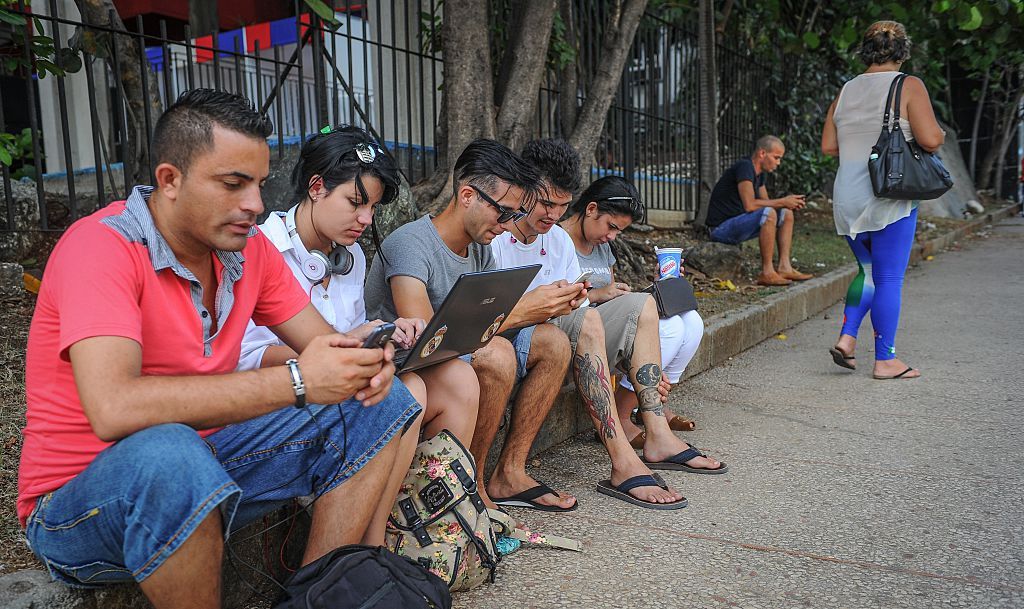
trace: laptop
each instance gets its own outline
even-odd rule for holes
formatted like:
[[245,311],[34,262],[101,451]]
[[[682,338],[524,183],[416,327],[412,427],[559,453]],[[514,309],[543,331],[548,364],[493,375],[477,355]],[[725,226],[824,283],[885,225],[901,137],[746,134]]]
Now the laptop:
[[443,362],[474,351],[485,346],[493,338],[508,315],[514,308],[543,265],[534,265],[461,274],[427,325],[416,344],[408,352],[396,354],[396,362],[401,362],[397,372],[408,372]]

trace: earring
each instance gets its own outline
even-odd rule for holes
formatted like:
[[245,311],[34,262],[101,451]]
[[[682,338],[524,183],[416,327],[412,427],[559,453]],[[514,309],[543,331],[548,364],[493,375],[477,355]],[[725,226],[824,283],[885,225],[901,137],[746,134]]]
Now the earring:
[[318,201],[318,197],[316,196],[312,196],[310,201],[314,203]]

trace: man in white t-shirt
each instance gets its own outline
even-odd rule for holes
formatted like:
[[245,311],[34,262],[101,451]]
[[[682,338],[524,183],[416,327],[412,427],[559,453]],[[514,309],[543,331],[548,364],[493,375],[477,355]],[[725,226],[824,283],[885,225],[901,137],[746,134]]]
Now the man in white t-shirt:
[[[550,320],[536,319],[535,324],[543,325],[548,322],[558,327],[568,336],[572,350],[571,370],[579,393],[612,460],[611,481],[603,481],[598,487],[609,486],[621,490],[617,496],[638,505],[668,509],[685,507],[687,499],[653,476],[651,470],[641,461],[624,434],[616,410],[603,321],[595,308],[581,306],[570,313]],[[567,285],[581,275],[573,240],[557,223],[580,188],[580,157],[566,142],[559,140],[540,140],[528,143],[522,154],[523,158],[540,172],[544,183],[544,194],[528,215],[512,225],[509,232],[499,236],[491,242],[492,253],[499,268],[541,263],[542,268],[527,293],[554,284]],[[522,420],[520,424],[511,427],[505,441],[505,452],[525,456],[544,420]],[[533,356],[529,342],[518,340],[516,347],[520,367]],[[615,299],[601,306],[615,308],[626,305],[628,299]],[[620,331],[615,339],[632,343],[634,335]],[[524,505],[516,502],[503,502],[495,499],[501,505]],[[492,478],[491,497],[497,497]],[[624,310],[621,316],[624,320],[630,315]],[[524,328],[519,337],[529,337]]]

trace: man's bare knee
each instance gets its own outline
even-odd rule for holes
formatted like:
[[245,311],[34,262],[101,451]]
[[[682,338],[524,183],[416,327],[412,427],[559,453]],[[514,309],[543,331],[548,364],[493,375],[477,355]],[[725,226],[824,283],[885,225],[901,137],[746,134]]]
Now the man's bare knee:
[[488,345],[474,353],[472,364],[478,376],[503,377],[513,378],[516,366],[516,358],[514,349],[509,341],[502,337],[494,337]]
[[531,368],[541,361],[546,361],[560,363],[567,363],[571,354],[571,347],[568,337],[558,328],[549,324],[540,324],[534,330],[527,363],[527,367]]
[[603,321],[595,308],[588,308],[585,312],[584,317],[584,321],[581,328],[579,340],[593,345],[595,344],[603,347],[605,340],[605,333],[603,325]]

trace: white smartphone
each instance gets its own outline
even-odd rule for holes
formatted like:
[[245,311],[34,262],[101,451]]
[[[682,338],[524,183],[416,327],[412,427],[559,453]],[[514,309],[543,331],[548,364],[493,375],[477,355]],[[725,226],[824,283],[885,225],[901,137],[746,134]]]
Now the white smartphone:
[[589,280],[593,272],[583,272],[576,280],[572,282],[572,284],[583,283]]

